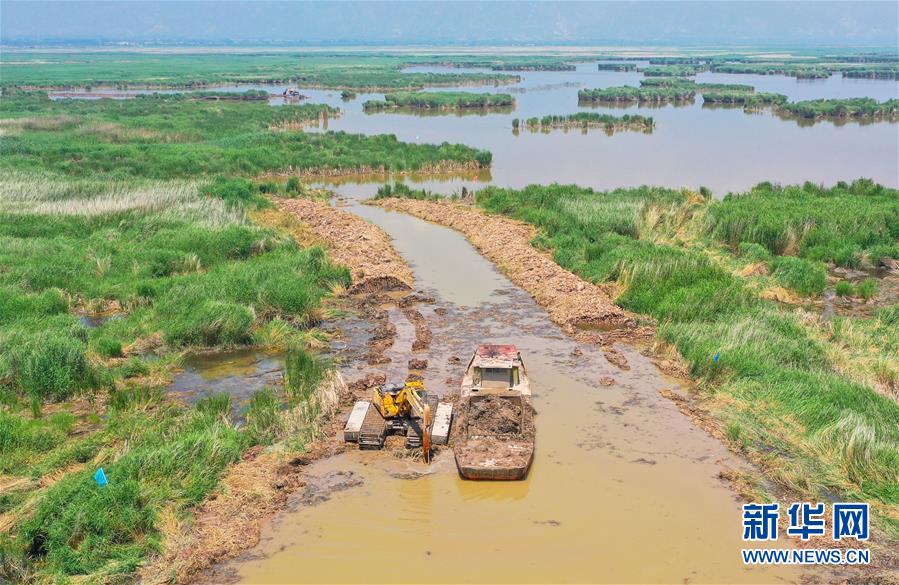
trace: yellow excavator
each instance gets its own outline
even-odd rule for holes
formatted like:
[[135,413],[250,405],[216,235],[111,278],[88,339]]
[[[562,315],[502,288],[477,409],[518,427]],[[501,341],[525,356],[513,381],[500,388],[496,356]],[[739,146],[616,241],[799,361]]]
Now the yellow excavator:
[[406,448],[421,447],[426,461],[430,459],[432,416],[432,402],[436,402],[437,396],[429,397],[421,381],[410,381],[403,384],[385,384],[373,390],[371,404],[375,406],[377,413],[370,412],[365,418],[358,439],[361,448],[382,448],[387,434],[402,433],[406,435]]

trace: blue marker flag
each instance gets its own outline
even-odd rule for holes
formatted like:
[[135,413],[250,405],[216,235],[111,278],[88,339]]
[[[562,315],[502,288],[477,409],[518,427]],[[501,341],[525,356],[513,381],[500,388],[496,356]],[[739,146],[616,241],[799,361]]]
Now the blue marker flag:
[[718,352],[713,356],[712,361],[717,364],[720,358],[720,352]]
[[99,486],[105,486],[109,483],[102,467],[95,472],[93,477],[96,482]]

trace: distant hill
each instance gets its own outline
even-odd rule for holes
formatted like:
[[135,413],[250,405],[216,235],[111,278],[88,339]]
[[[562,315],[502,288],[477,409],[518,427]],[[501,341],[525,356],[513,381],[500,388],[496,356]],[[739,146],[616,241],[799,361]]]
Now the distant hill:
[[699,2],[400,2],[199,2],[195,1],[117,2],[34,2],[3,0],[0,39],[6,45],[38,44],[141,43],[241,45],[352,45],[391,44],[504,45],[550,44],[633,45],[828,47],[897,47],[897,2],[753,2],[731,1]]

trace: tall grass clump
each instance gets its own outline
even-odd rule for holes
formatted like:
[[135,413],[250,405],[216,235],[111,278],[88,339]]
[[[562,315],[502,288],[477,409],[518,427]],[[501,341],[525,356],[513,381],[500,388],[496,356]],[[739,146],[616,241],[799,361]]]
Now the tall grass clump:
[[425,200],[437,200],[441,198],[440,195],[424,189],[415,189],[404,183],[398,182],[393,183],[386,183],[378,187],[376,194],[373,198],[380,199],[394,197],[398,197]]
[[831,188],[825,188],[809,183],[796,186],[783,186],[762,183],[745,193],[730,194],[709,209],[706,218],[706,233],[735,249],[743,243],[757,243],[776,255],[796,255],[812,260],[827,261],[846,266],[855,263],[853,259],[863,256],[882,256],[899,257],[899,191],[861,179],[848,184],[842,182]]
[[285,393],[290,404],[296,404],[311,397],[320,383],[328,369],[326,365],[321,363],[317,357],[302,347],[293,346],[288,348],[286,360],[284,379]]
[[11,380],[16,387],[36,401],[53,400],[57,401],[67,399],[79,391],[95,388],[100,382],[100,377],[96,369],[89,363],[86,353],[87,348],[84,337],[65,336],[51,333],[41,333],[26,337],[18,337],[11,345],[7,361]]
[[740,257],[750,262],[769,262],[772,258],[771,252],[765,247],[753,242],[741,242],[738,247],[738,253]]
[[877,293],[880,287],[875,279],[867,278],[858,283],[855,288],[856,294],[866,300],[873,298]]
[[272,444],[283,436],[284,423],[281,416],[284,406],[275,389],[267,388],[253,394],[249,402],[245,414],[247,435],[251,437],[254,443],[263,444]]
[[851,282],[843,280],[838,282],[835,286],[835,294],[841,297],[852,296],[855,290]]
[[823,293],[826,283],[826,269],[821,263],[793,257],[782,256],[776,258],[771,262],[773,274],[778,283],[803,295],[817,295]]

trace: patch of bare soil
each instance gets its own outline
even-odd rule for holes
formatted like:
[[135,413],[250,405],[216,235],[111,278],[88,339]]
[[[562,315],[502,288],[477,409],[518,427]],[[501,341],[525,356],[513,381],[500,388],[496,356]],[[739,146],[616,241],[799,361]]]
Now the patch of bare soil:
[[529,441],[523,441],[519,439],[508,440],[507,438],[493,437],[479,437],[473,439],[469,439],[464,442],[453,447],[456,458],[460,461],[476,465],[488,460],[492,467],[516,467],[524,465],[533,453],[533,448]]
[[[521,222],[499,216],[488,215],[469,205],[447,201],[429,201],[395,198],[375,200],[374,205],[410,214],[460,231],[486,257],[499,266],[512,281],[530,293],[540,305],[546,309],[552,320],[558,324],[568,333],[579,337],[587,335],[603,342],[613,331],[620,330],[619,336],[643,333],[637,326],[636,316],[617,306],[602,288],[584,281],[577,276],[557,265],[549,255],[535,249],[530,243],[536,233],[533,227]],[[590,327],[592,331],[579,331]]]
[[[432,304],[436,302],[436,299],[432,296],[420,293],[421,292],[414,292],[406,295],[396,301],[397,306],[400,308],[408,307],[414,304]],[[435,309],[436,313],[439,309]]]
[[423,370],[427,369],[428,365],[428,359],[421,359],[413,358],[408,361],[408,370]]
[[[533,459],[535,432],[533,408],[527,400],[520,405],[491,405],[492,399],[480,408],[465,401],[459,409],[453,431],[454,437],[452,441],[454,454],[457,464],[473,477],[480,479],[523,479]],[[488,434],[515,429],[519,431],[506,434]],[[479,435],[478,426],[488,429],[483,435]]]
[[522,407],[520,403],[493,395],[488,395],[480,400],[470,403],[468,417],[469,433],[475,435],[519,434],[521,430]]
[[349,212],[331,207],[326,201],[297,198],[293,199],[273,199],[281,211],[291,214],[301,220],[315,236],[323,241],[328,248],[333,261],[345,265],[350,269],[353,281],[352,293],[369,293],[393,290],[411,290],[414,279],[411,269],[391,245],[389,236],[375,225],[356,216]]
[[360,399],[369,397],[371,390],[386,383],[386,375],[382,372],[370,372],[364,377],[347,385],[353,399]]
[[373,328],[369,330],[371,336],[367,343],[368,348],[367,361],[368,365],[377,365],[389,363],[390,359],[383,354],[394,344],[397,334],[396,325],[389,321],[388,312],[380,308],[377,314],[369,315],[374,324]]
[[365,482],[361,476],[352,471],[331,471],[321,476],[308,479],[301,497],[301,501],[304,505],[311,506],[319,504],[329,500],[333,494],[345,490],[362,485]]

